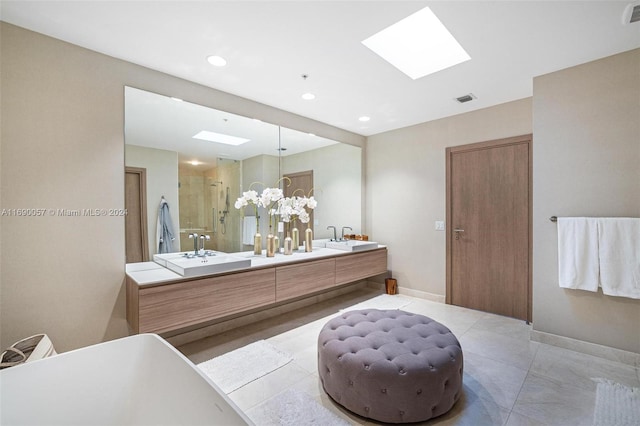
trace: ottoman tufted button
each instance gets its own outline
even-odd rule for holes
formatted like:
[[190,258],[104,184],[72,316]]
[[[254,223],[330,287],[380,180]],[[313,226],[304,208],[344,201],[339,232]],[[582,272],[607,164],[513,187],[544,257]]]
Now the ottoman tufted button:
[[[347,312],[329,321],[322,329],[318,338],[318,371],[324,391],[337,403],[359,415],[385,423],[406,423],[423,422],[448,412],[461,396],[463,372],[463,354],[458,340],[445,326],[426,317],[397,310],[380,310],[370,309]],[[373,388],[381,391],[372,393]]]

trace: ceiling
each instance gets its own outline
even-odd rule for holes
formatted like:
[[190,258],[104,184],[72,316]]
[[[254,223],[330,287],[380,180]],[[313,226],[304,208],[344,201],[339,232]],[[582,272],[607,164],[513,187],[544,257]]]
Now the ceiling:
[[[640,47],[640,23],[623,25],[622,16],[629,1],[357,1],[21,1],[3,0],[0,4],[0,19],[7,22],[109,55],[326,123],[366,136],[531,96],[533,77]],[[427,5],[431,8],[471,57],[469,61],[416,80],[411,79],[362,45],[361,41]],[[227,66],[218,69],[205,61],[208,55],[219,55],[227,59]],[[455,98],[472,92],[477,99],[460,105]],[[315,93],[316,99],[308,102],[300,97],[305,92]],[[366,124],[357,120],[363,114],[372,118]]]

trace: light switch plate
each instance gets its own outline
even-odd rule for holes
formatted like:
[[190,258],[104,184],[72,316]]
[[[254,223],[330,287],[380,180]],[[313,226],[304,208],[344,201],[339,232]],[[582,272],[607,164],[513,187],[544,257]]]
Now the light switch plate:
[[445,222],[443,221],[435,221],[435,230],[442,231],[446,230],[445,229]]

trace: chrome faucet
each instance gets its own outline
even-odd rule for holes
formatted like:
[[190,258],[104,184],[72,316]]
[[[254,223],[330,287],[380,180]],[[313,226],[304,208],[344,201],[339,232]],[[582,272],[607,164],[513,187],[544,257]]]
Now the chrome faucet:
[[205,254],[204,251],[205,240],[210,240],[210,237],[211,236],[202,234],[200,237],[201,242],[200,251],[204,257]]
[[198,253],[198,234],[196,233],[190,233],[189,235],[189,239],[193,239],[194,241],[194,255],[195,257]]
[[344,237],[344,230],[347,229],[352,230],[350,231],[354,230],[352,228],[347,226],[343,226],[342,229],[342,233],[341,240],[342,240],[346,239]]
[[[193,239],[194,241],[194,251],[193,256],[199,256],[201,251],[203,252],[203,256],[205,255],[204,252],[204,246],[205,240],[209,240],[212,238],[208,235],[204,235],[204,234],[199,235],[196,233],[193,233],[189,234],[189,239]],[[192,256],[187,254],[187,258],[188,257]],[[200,240],[200,245],[198,241],[198,240]]]
[[327,226],[327,230],[328,230],[332,228],[333,230],[333,239],[330,240],[333,241],[337,241],[336,228],[335,226]]

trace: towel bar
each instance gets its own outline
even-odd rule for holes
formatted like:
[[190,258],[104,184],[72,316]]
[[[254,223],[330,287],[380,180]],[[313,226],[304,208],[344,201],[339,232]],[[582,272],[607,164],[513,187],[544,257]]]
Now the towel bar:
[[557,216],[552,216],[548,219],[552,222],[557,222]]

